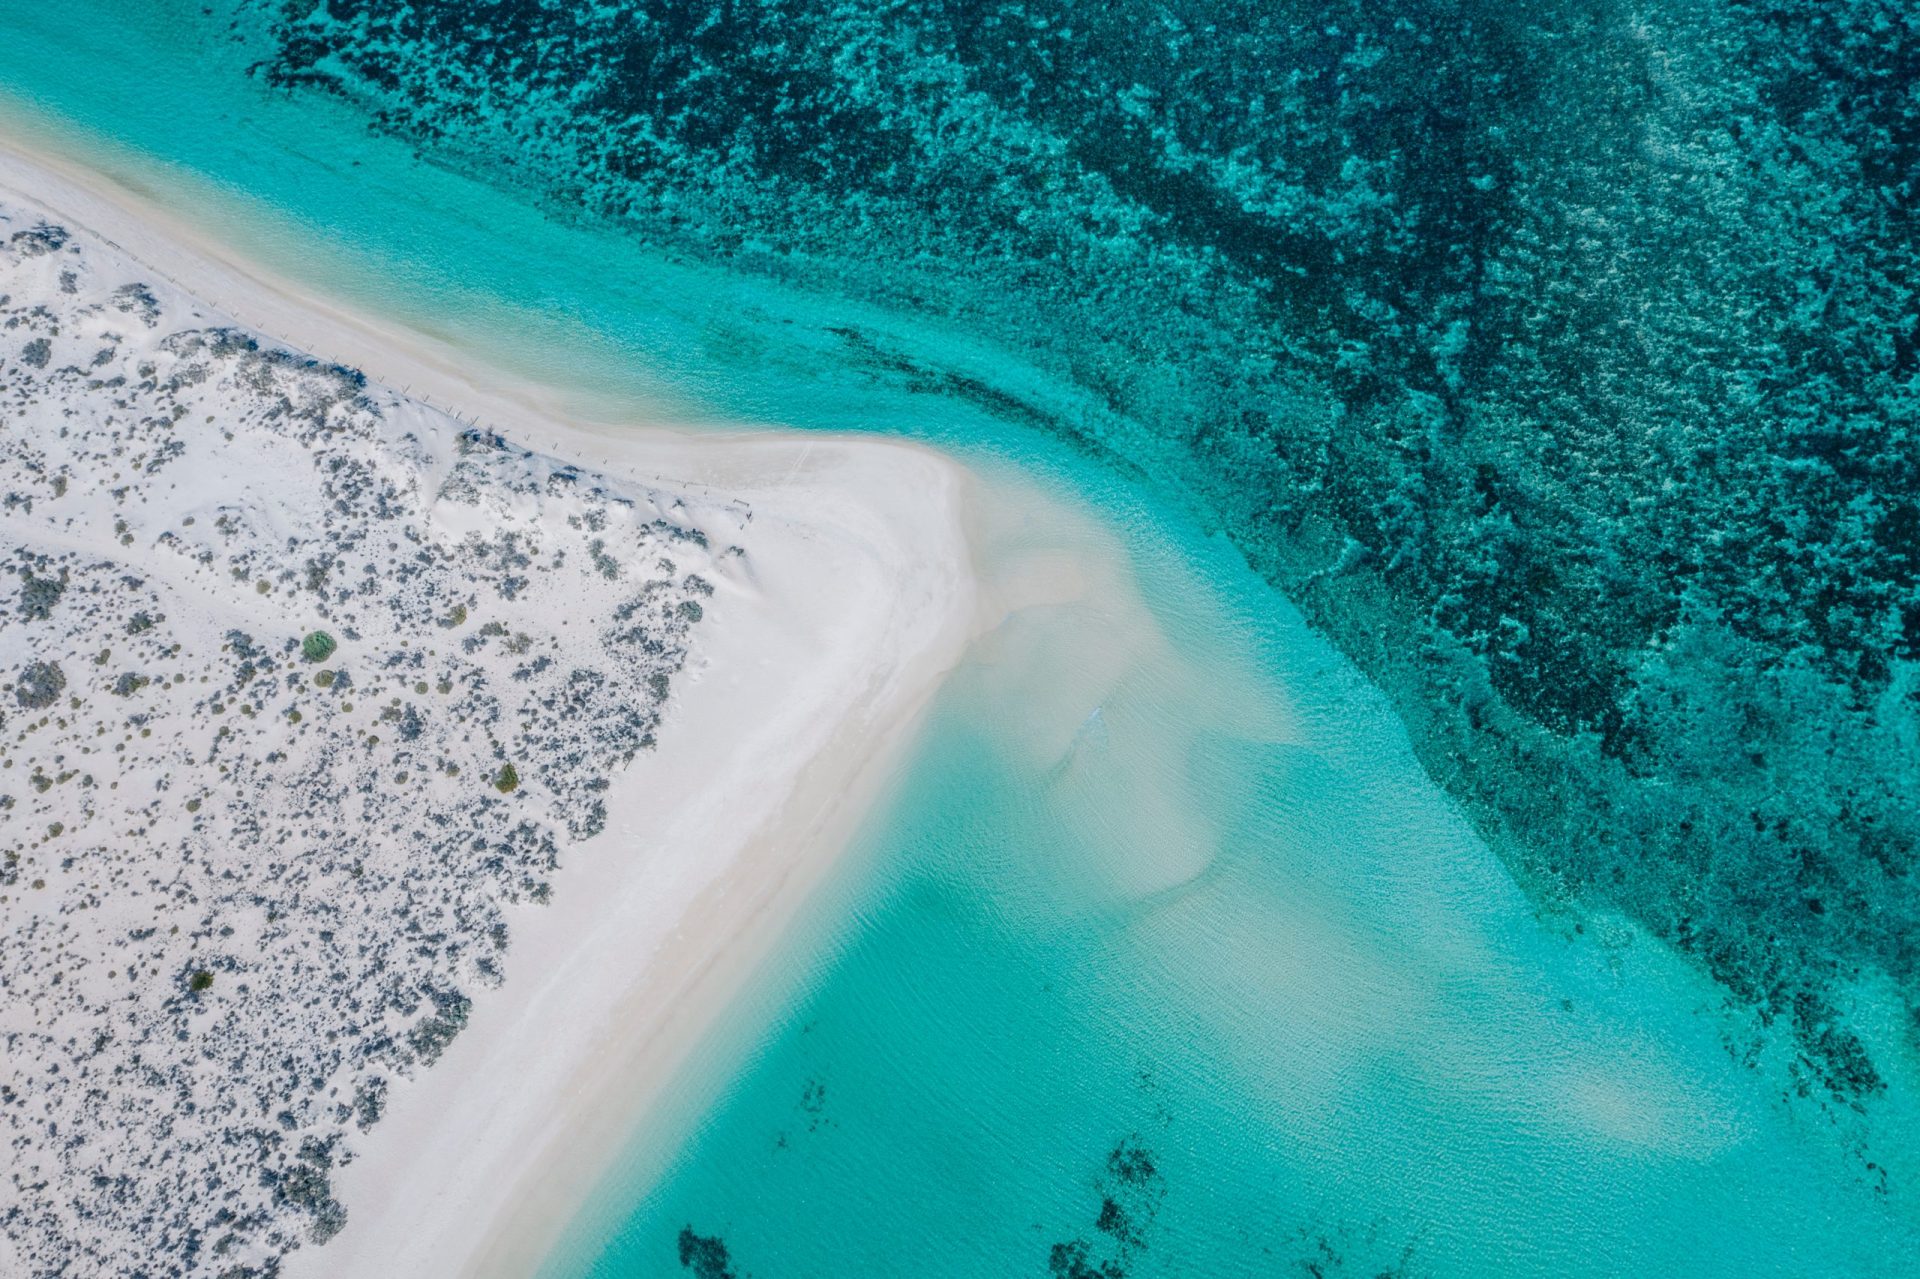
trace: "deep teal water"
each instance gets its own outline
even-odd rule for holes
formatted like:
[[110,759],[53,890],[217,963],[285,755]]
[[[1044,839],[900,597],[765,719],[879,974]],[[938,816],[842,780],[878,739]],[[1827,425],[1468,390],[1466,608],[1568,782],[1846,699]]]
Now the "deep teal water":
[[[1226,547],[1146,488],[951,400],[893,390],[844,365],[843,346],[822,336],[846,308],[753,280],[661,262],[608,234],[549,221],[519,198],[432,166],[322,100],[268,94],[242,74],[248,50],[176,15],[110,2],[0,11],[0,87],[78,150],[232,235],[269,263],[600,405],[665,400],[695,414],[907,433],[956,449],[1095,514],[1146,605],[1026,615],[955,677],[899,790],[767,980],[682,1090],[687,1108],[643,1132],[549,1262],[551,1279],[657,1275],[1189,1275],[1908,1274],[1920,1249],[1911,1084],[1897,1077],[1868,1118],[1787,1099],[1776,1062],[1741,1065],[1722,1040],[1745,1033],[1706,981],[1617,920],[1540,917],[1419,771],[1386,704]],[[951,364],[991,365],[1002,383],[1038,378],[973,336],[862,314]],[[1011,562],[1045,537],[1015,529],[995,551]],[[1034,381],[1035,398],[1072,396]]]

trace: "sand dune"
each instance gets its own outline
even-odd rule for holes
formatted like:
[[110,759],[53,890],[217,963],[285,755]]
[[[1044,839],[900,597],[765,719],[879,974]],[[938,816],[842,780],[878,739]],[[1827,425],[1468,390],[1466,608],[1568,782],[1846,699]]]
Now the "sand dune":
[[[675,526],[710,532],[709,596],[658,726],[659,745],[610,778],[602,833],[564,841],[549,904],[515,909],[501,986],[474,992],[465,1028],[430,1066],[395,1084],[380,1121],[355,1140],[355,1159],[332,1179],[347,1225],[323,1247],[302,1247],[288,1262],[290,1275],[527,1274],[618,1144],[828,868],[910,737],[918,714],[973,629],[975,594],[962,515],[969,477],[933,452],[882,440],[679,431],[651,421],[578,422],[557,413],[535,388],[479,379],[432,339],[373,322],[242,262],[195,232],[178,213],[56,157],[0,146],[0,188],[200,303],[203,326],[237,320],[268,352],[283,344],[365,372],[391,415],[451,436],[476,417],[499,431],[498,446],[552,470],[583,472],[609,492],[646,495]],[[311,851],[287,846],[276,855],[297,860]],[[350,840],[387,838],[347,826]]]

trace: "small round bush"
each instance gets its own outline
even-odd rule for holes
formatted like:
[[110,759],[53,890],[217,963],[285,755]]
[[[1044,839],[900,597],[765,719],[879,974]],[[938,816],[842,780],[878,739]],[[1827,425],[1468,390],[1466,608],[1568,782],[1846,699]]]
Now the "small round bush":
[[502,765],[494,784],[499,791],[504,794],[510,793],[519,787],[519,779],[516,768],[510,763]]
[[309,662],[324,662],[337,650],[337,643],[331,635],[322,630],[317,630],[306,635],[302,642],[302,653]]

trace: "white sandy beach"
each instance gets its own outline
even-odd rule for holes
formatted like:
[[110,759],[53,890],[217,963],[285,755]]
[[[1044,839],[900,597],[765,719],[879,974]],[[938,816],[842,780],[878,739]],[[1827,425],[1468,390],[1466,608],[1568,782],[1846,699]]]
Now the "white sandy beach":
[[0,184],[109,242],[186,291],[268,335],[495,426],[514,442],[604,471],[736,498],[750,507],[755,548],[750,571],[720,584],[653,751],[612,781],[607,830],[566,858],[550,906],[518,915],[503,988],[476,993],[469,1025],[437,1064],[394,1090],[387,1113],[335,1186],[349,1213],[347,1229],[325,1246],[300,1249],[287,1268],[290,1276],[523,1276],[532,1272],[619,1144],[827,871],[894,769],[924,706],[975,628],[977,596],[963,520],[969,476],[933,451],[872,439],[690,433],[647,422],[582,424],[557,415],[536,389],[469,377],[452,352],[423,337],[364,319],[229,256],[175,212],[73,164],[0,140]]
[[[834,443],[817,446],[801,469],[754,492],[757,530],[779,520],[778,556],[760,552],[756,588],[717,597],[696,663],[705,668],[676,700],[659,749],[615,782],[608,831],[560,873],[552,906],[522,921],[504,988],[477,1002],[471,1025],[438,1065],[400,1095],[341,1186],[351,1225],[327,1247],[295,1254],[292,1275],[530,1275],[623,1139],[824,874],[887,779],[922,707],[963,640],[970,593],[963,545],[956,538],[957,477],[925,454]],[[767,450],[770,460],[795,461],[792,446]]]

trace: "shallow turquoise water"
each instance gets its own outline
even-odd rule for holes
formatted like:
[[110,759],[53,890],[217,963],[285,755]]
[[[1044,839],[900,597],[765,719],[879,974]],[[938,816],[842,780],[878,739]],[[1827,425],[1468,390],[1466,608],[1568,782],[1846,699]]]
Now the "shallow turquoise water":
[[[1539,922],[1496,862],[1419,776],[1384,703],[1223,553],[1110,499],[1179,655],[1058,696],[1073,660],[1030,655],[1013,685],[1049,702],[1030,713],[1010,686],[1007,650],[992,649],[950,688],[903,793],[867,840],[870,859],[795,948],[770,1024],[701,1065],[728,1080],[657,1178],[641,1142],[544,1271],[552,1279],[660,1274],[675,1256],[743,1275],[1900,1274],[1910,1223],[1818,1126],[1773,1103],[1762,1076],[1737,1068],[1709,1010],[1712,990],[1624,926],[1590,919],[1576,935]],[[1027,619],[1053,653],[1074,637],[1092,643],[1101,621],[1061,615]]]
[[[1098,512],[1147,607],[1042,610],[1015,620],[949,687],[909,775],[781,963],[684,1089],[687,1109],[648,1131],[583,1212],[547,1269],[552,1278],[700,1272],[761,1276],[1326,1274],[1910,1274],[1920,1228],[1897,1161],[1890,1194],[1854,1149],[1861,1123],[1781,1100],[1777,1074],[1735,1064],[1714,989],[1616,922],[1539,920],[1493,858],[1419,774],[1385,705],[1228,551],[1138,486],[953,402],[891,391],[842,366],[822,327],[847,318],[835,304],[656,260],[601,233],[551,223],[517,199],[432,167],[321,102],[268,96],[242,75],[246,51],[143,5],[100,3],[0,13],[0,83],[98,160],[227,230],[268,262],[602,405],[665,399],[690,412],[911,433],[1021,471],[1057,498]],[[1875,1158],[1913,1159],[1911,1092],[1900,1079],[1872,1117]],[[1016,361],[957,334],[893,325],[903,340],[1020,380]],[[996,549],[1011,562],[1030,549],[1016,527]],[[1130,649],[1115,636],[1162,634]]]

